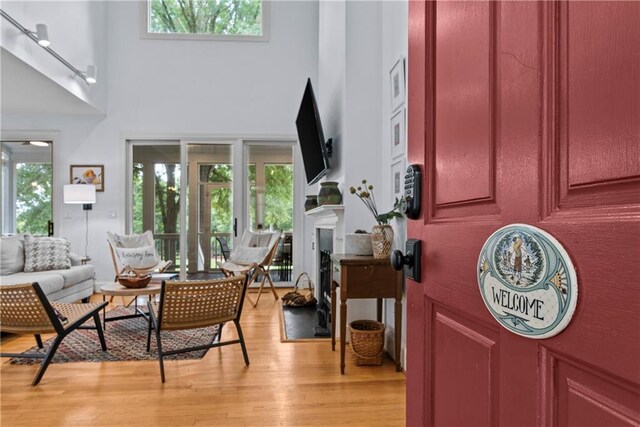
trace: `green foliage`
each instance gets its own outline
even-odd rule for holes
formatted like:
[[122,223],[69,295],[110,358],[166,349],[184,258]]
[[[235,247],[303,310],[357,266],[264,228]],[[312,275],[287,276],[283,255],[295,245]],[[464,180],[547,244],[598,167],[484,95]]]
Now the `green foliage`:
[[16,201],[16,233],[27,233],[44,235],[48,235],[48,221],[52,219],[52,208],[51,204],[52,184],[52,169],[51,164],[25,163],[18,163],[16,166],[16,188],[17,192]]
[[290,163],[283,165],[265,165],[265,223],[268,225],[273,225],[275,229],[282,230],[292,230],[293,224],[293,167]]
[[262,35],[262,0],[149,0],[151,6],[149,31],[156,33],[183,33],[229,35]]
[[[232,229],[232,205],[233,205],[231,184],[220,188],[214,188],[211,192],[211,233],[231,233]],[[231,183],[233,178],[233,167],[229,164],[210,164],[210,165],[200,165],[200,182],[219,183]],[[205,196],[201,193],[201,202]],[[203,217],[203,221],[208,220]]]
[[248,184],[249,192],[249,222],[255,229],[256,221],[256,164],[248,164],[247,167]]
[[179,183],[180,179],[180,166],[175,164],[155,164],[155,228],[154,233],[179,233],[179,215],[180,193]]
[[133,164],[133,233],[142,233],[146,230],[143,229],[143,165],[139,163]]

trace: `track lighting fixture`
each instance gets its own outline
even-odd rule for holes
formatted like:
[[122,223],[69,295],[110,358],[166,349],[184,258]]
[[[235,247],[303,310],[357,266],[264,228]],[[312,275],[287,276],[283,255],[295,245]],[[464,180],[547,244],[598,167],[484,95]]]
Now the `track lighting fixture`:
[[95,84],[97,80],[97,69],[95,65],[90,65],[85,73],[81,71],[59,55],[57,52],[50,48],[51,43],[49,38],[47,25],[40,23],[36,25],[36,31],[30,31],[18,22],[1,8],[0,11],[0,15],[8,21],[19,30],[26,35],[73,72],[77,76],[83,79],[88,85]]

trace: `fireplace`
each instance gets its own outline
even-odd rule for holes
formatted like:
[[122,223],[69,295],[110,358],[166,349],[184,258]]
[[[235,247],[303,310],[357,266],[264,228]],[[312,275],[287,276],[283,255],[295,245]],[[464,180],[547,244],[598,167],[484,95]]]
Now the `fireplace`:
[[317,229],[317,241],[318,245],[319,261],[318,265],[319,269],[317,277],[319,278],[318,303],[318,324],[314,332],[315,336],[331,336],[331,261],[330,257],[333,250],[333,229],[320,229]]
[[[331,263],[330,254],[335,253],[344,253],[344,207],[340,205],[323,205],[305,212],[305,216],[314,222],[314,236],[311,247],[313,255],[311,270],[316,284],[315,295],[318,301],[318,324],[314,331],[316,336],[330,336],[331,330]],[[339,312],[335,314],[339,317]]]

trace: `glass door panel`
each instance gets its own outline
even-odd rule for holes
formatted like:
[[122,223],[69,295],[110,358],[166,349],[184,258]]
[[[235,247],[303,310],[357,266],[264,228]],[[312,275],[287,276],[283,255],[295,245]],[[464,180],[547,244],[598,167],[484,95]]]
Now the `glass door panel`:
[[273,144],[255,144],[247,145],[246,152],[247,189],[248,223],[251,230],[256,231],[264,230],[275,231],[282,231],[285,237],[281,242],[272,265],[271,274],[274,281],[290,281],[292,268],[293,222],[293,190],[294,186],[293,149],[291,145],[271,143]]
[[173,261],[169,271],[176,271],[180,269],[181,260],[179,255],[180,217],[180,199],[183,195],[181,188],[180,146],[178,142],[162,144],[141,143],[133,143],[132,152],[133,159],[132,170],[132,207],[131,228],[133,233],[141,233],[147,230],[153,230],[157,250],[161,259]]
[[189,170],[189,182],[197,183],[197,189],[193,187],[188,200],[187,273],[211,272],[217,270],[218,264],[224,261],[223,247],[231,249],[233,245],[233,236],[235,220],[233,197],[233,148],[231,144],[221,144],[189,143],[187,147],[187,162]]

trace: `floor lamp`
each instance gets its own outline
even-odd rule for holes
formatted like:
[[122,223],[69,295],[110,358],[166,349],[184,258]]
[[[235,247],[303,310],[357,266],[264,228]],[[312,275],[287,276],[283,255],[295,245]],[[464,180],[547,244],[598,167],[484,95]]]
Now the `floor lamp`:
[[88,242],[88,211],[92,209],[92,204],[96,202],[96,186],[89,184],[70,184],[68,185],[64,185],[63,199],[65,204],[83,204],[83,209],[85,212],[85,251],[84,255],[85,259],[90,259],[87,252]]

